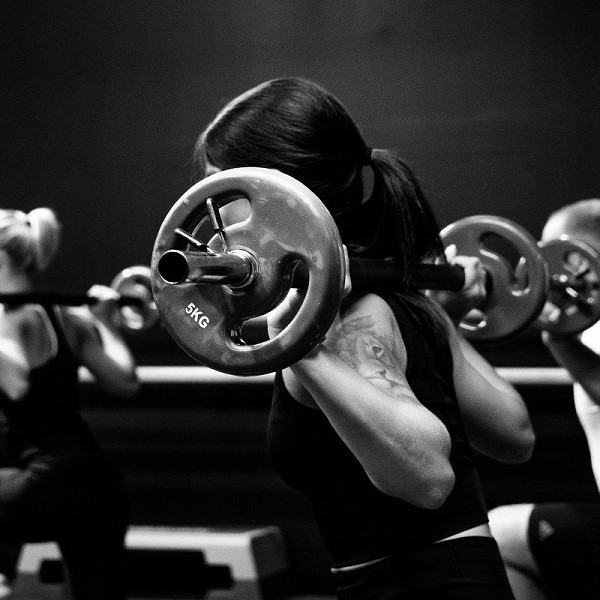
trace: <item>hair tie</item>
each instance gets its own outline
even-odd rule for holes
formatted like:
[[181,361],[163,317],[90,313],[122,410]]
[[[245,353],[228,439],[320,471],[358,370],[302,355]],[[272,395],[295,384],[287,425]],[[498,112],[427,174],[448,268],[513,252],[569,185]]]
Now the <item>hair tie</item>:
[[372,160],[372,156],[373,148],[366,146],[363,158],[362,164],[366,165],[370,165]]

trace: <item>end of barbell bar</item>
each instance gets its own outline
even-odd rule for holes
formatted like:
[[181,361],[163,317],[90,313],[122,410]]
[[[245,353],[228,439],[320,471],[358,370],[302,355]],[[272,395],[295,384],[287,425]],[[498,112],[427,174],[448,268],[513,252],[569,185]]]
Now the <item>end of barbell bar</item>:
[[245,287],[252,283],[256,277],[258,269],[256,260],[251,253],[243,250],[234,250],[220,255],[213,252],[197,252],[193,251],[185,252],[173,249],[165,252],[160,258],[157,265],[157,269],[160,276],[166,283],[174,285],[183,283],[210,284],[228,285],[233,288],[237,289]]
[[177,284],[185,281],[189,273],[189,267],[187,258],[184,253],[178,250],[167,250],[160,258],[157,265],[158,272],[163,280],[167,283],[172,284]]

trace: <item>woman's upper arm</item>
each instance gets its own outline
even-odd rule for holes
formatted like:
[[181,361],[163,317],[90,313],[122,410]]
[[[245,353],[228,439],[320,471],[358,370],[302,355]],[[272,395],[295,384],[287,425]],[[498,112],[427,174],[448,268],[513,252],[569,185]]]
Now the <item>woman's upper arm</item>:
[[25,355],[17,342],[7,338],[0,337],[0,387],[10,399],[16,401],[22,398],[29,391],[29,379],[30,369]]
[[503,462],[523,462],[531,456],[535,439],[526,406],[520,394],[511,384],[499,376],[494,368],[451,326],[450,341],[454,364],[454,385],[466,432],[473,447],[485,455]]
[[401,382],[403,388],[408,388],[405,374],[407,365],[407,351],[398,325],[390,308],[382,298],[373,294],[368,294],[355,303],[344,313],[331,344],[340,358],[354,370],[377,387],[384,389],[394,389],[397,382]]
[[42,365],[55,355],[57,346],[56,338],[46,313],[38,305],[29,305],[12,314],[14,315],[10,320],[2,316],[2,322],[0,326],[0,386],[11,400],[18,400],[25,396],[29,389],[29,382],[31,370]]
[[120,356],[120,354],[129,354],[124,347],[117,348],[118,352],[108,352],[100,329],[104,327],[89,311],[78,309],[71,309],[64,313],[65,319],[65,328],[70,345],[81,364],[89,369],[99,385],[108,391],[120,395],[130,395],[138,391],[139,385],[135,371],[135,366],[128,356]]
[[340,437],[355,455],[376,487],[387,494],[424,507],[437,507],[446,498],[454,483],[454,476],[449,460],[451,444],[449,433],[439,418],[419,402],[405,377],[407,351],[391,308],[380,298],[371,294],[356,301],[343,313],[340,321],[319,349],[294,365],[291,370],[326,416]]
[[80,363],[84,366],[92,370],[98,355],[103,352],[102,343],[99,333],[96,327],[92,316],[86,309],[74,308],[69,308],[61,312],[65,331],[68,343]]

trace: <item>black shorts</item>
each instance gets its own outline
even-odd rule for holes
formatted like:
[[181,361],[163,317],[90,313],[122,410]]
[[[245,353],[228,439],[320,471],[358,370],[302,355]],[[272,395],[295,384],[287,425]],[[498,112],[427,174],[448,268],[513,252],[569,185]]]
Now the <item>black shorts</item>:
[[496,542],[492,538],[471,536],[435,543],[409,553],[390,557],[369,566],[352,571],[334,573],[338,599],[343,600],[514,600]]
[[600,504],[586,503],[544,503],[535,505],[531,514],[528,530],[530,548],[540,570],[546,593],[555,600],[571,599],[584,600],[600,600]]

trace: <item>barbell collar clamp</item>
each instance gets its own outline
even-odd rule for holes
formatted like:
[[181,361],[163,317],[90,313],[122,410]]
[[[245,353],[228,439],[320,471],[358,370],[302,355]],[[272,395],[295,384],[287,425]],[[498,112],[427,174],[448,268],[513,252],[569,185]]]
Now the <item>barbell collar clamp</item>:
[[175,228],[174,233],[185,240],[199,251],[210,253],[214,253],[210,247],[206,244],[195,238],[184,230],[180,228]]
[[166,283],[174,285],[184,283],[228,285],[236,289],[243,288],[251,284],[256,278],[258,271],[258,264],[254,256],[246,250],[238,249],[225,253],[172,250],[163,253],[158,262],[157,269],[161,277]]

